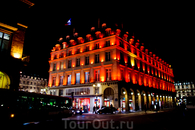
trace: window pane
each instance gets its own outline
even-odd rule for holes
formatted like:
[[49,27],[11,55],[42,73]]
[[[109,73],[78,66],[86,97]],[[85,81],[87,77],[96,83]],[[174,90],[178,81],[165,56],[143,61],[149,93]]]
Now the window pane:
[[3,38],[7,40],[11,39],[10,38],[10,35],[5,33],[4,32],[4,37]]
[[76,73],[76,83],[80,83],[80,73]]
[[2,38],[3,33],[1,31],[0,34],[0,38]]

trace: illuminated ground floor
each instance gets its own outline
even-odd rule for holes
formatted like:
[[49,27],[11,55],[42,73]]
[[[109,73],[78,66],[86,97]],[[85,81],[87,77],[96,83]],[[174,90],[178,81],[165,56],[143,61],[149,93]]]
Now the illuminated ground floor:
[[73,107],[78,109],[82,108],[85,112],[93,112],[93,107],[96,106],[100,108],[104,106],[110,107],[111,105],[114,107],[119,109],[119,111],[134,111],[143,110],[145,105],[147,109],[156,109],[157,107],[162,108],[166,108],[175,106],[174,105],[176,100],[175,93],[157,89],[146,87],[124,82],[113,81],[111,82],[97,83],[93,83],[82,85],[61,86],[57,87],[53,87],[49,88],[49,94],[54,95],[70,97],[72,97],[72,92],[74,96],[73,105]]

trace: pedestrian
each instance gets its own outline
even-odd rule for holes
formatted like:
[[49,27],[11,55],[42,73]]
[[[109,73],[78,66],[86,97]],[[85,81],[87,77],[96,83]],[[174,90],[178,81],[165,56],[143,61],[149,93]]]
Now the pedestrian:
[[111,103],[111,108],[113,108],[113,105]]
[[93,108],[93,113],[95,113],[95,105]]

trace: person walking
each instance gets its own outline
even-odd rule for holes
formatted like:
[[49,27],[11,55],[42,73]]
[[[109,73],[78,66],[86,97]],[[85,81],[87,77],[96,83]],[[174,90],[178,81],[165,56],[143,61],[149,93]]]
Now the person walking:
[[95,113],[95,105],[93,108],[93,113]]

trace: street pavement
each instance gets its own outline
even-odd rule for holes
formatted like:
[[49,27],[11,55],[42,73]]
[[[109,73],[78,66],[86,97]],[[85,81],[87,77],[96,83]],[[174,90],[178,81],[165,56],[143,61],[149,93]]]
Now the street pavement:
[[130,113],[107,114],[91,114],[85,113],[82,115],[78,115],[67,118],[62,118],[62,120],[58,120],[54,121],[52,120],[44,122],[39,122],[36,124],[29,124],[22,127],[22,128],[27,129],[56,129],[60,130],[69,129],[90,129],[88,130],[97,129],[124,129],[143,130],[141,129],[160,130],[186,129],[190,129],[193,125],[193,120],[190,119],[195,116],[195,114],[191,113],[185,113],[185,115],[178,109],[162,109],[164,110],[158,112],[152,111],[147,111],[146,113],[142,111],[138,112]]

